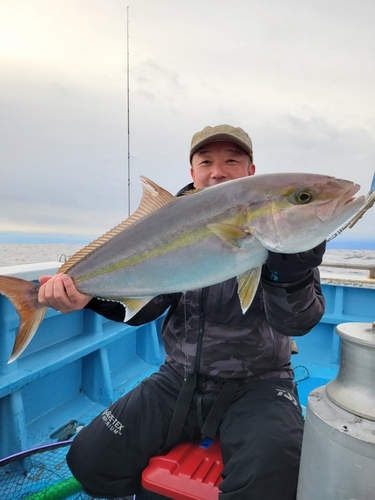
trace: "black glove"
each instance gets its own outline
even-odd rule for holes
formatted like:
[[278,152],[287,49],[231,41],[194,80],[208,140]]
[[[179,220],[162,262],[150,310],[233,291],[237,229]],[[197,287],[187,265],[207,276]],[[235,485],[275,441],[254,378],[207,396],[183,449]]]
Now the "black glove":
[[288,283],[296,281],[301,279],[309,273],[311,269],[320,265],[326,249],[326,241],[323,242],[311,250],[294,254],[288,254],[276,253],[269,251],[268,258],[264,267],[263,275],[267,280],[277,282]]

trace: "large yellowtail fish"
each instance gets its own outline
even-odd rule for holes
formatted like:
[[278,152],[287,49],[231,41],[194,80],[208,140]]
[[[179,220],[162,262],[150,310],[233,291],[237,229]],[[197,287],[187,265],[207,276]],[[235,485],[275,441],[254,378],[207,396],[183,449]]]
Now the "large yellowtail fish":
[[[143,196],[139,207],[132,216],[70,258],[57,272],[72,276],[78,291],[104,299],[121,302],[126,306],[126,322],[156,295],[191,290],[212,285],[236,276],[238,281],[239,299],[244,313],[250,306],[259,283],[261,267],[266,260],[268,252],[294,253],[308,250],[320,243],[354,214],[363,205],[364,197],[352,198],[360,188],[353,182],[315,174],[280,173],[245,177],[220,184],[177,198],[151,181],[143,177]],[[0,293],[7,296],[15,306],[20,317],[20,327],[9,362],[15,360],[23,351],[31,340],[44,316],[46,308],[38,303],[37,296],[40,284],[10,277],[0,276]]]

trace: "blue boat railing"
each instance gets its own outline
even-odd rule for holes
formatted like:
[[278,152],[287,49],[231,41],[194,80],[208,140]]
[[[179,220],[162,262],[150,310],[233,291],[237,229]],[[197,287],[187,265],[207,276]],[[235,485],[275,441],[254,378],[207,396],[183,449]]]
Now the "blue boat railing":
[[[34,447],[70,437],[110,404],[158,369],[165,355],[160,336],[162,317],[154,322],[138,327],[131,327],[125,324],[112,322],[88,310],[64,315],[50,309],[37,333],[23,354],[13,363],[7,364],[18,327],[19,319],[13,306],[4,296],[0,297],[0,458]],[[375,279],[368,277],[357,277],[328,273],[322,268],[322,286],[326,301],[326,313],[318,325],[307,335],[296,339],[299,353],[292,356],[302,404],[306,404],[307,396],[310,391],[335,377],[338,369],[340,341],[335,329],[337,324],[348,322],[374,322]],[[61,265],[57,262],[0,268],[0,273],[35,280],[42,274],[54,274]]]

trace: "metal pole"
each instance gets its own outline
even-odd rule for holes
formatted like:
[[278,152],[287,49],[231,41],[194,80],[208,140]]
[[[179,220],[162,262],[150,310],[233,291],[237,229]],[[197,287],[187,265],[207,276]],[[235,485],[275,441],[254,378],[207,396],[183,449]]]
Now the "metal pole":
[[131,182],[130,177],[130,117],[129,106],[130,102],[129,95],[129,5],[127,8],[127,139],[128,161],[127,159],[128,165],[128,218],[130,215],[130,186]]

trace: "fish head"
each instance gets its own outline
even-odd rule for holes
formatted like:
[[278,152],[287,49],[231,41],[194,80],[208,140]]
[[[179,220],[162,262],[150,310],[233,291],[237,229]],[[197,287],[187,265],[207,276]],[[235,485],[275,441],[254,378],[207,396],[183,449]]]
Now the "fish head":
[[315,247],[352,217],[363,205],[365,200],[364,196],[354,197],[361,187],[354,182],[318,174],[280,173],[268,177],[263,186],[263,201],[261,201],[262,196],[259,196],[259,203],[255,212],[250,208],[249,215],[249,232],[260,241],[262,245],[270,251],[284,253],[296,253],[308,250]]

